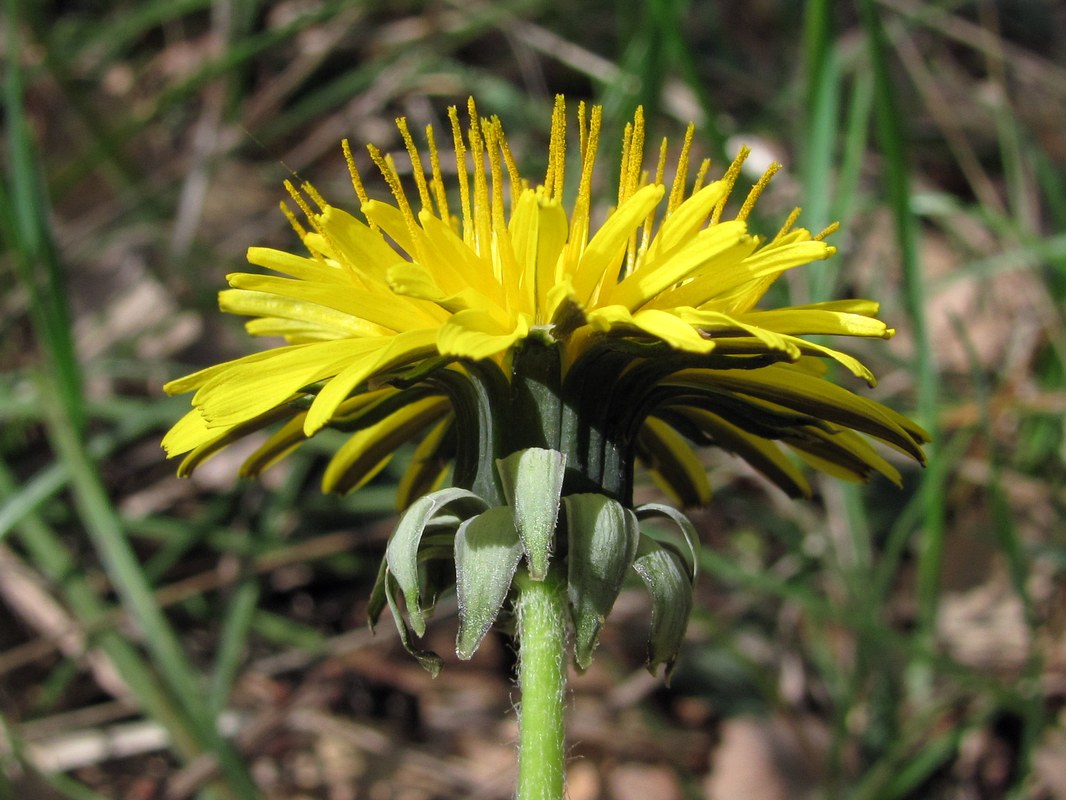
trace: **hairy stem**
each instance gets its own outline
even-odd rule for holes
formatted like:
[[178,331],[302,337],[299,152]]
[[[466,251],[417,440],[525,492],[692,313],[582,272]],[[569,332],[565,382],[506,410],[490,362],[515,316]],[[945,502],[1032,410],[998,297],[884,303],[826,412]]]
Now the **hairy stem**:
[[520,570],[515,581],[518,591],[517,607],[518,643],[520,650],[519,687],[521,693],[517,799],[522,800],[562,800],[564,785],[564,722],[566,681],[567,605],[563,585],[552,572],[544,581],[533,581],[524,570]]

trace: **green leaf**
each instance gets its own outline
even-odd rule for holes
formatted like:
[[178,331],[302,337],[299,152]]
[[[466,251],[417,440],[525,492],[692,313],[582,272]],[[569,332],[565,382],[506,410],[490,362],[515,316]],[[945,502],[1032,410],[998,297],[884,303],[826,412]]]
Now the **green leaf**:
[[379,567],[377,576],[368,603],[367,613],[368,621],[371,631],[375,627],[387,603],[385,591],[385,586],[388,575],[386,558],[382,558]]
[[600,631],[621,589],[627,569],[632,565],[636,554],[639,532],[636,515],[618,502],[600,494],[575,494],[564,498],[568,536],[568,592],[575,628],[575,661],[582,671],[590,664]]
[[[682,512],[665,504],[653,503],[646,503],[634,509],[638,521],[642,522],[657,517],[667,519],[675,524],[683,539],[685,548],[675,548],[680,556],[684,559],[688,567],[691,581],[694,585],[697,577],[700,549],[700,544],[697,532],[694,525]],[[675,537],[666,538],[652,534],[653,538],[674,543]]]
[[543,580],[546,575],[553,546],[566,460],[565,455],[555,450],[528,447],[496,461],[506,499],[513,512],[515,524],[527,559],[530,576],[535,580]]
[[642,534],[633,566],[647,587],[652,599],[651,629],[648,645],[647,667],[654,674],[659,664],[666,664],[666,677],[668,681],[682,643],[693,603],[693,587],[685,560],[674,548]]
[[420,584],[419,555],[424,534],[436,517],[449,507],[460,515],[453,520],[457,525],[459,517],[466,518],[483,510],[488,506],[478,496],[467,490],[459,488],[449,488],[424,496],[414,503],[402,516],[386,550],[386,559],[388,571],[402,591],[411,625],[419,637],[425,633],[425,621],[422,588]]
[[396,601],[392,586],[396,582],[387,576],[384,585],[384,592],[402,643],[406,651],[411,655],[434,677],[438,675],[443,665],[443,661],[436,653],[421,650],[413,646],[409,630]]
[[521,543],[510,508],[502,506],[491,509],[461,524],[454,540],[454,552],[460,623],[456,646],[457,655],[464,660],[471,658],[495,620],[509,591],[523,552]]

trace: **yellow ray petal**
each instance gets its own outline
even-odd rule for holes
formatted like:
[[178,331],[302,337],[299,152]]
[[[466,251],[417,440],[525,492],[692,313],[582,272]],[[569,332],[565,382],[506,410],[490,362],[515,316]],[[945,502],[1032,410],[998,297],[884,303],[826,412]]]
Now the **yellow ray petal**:
[[441,453],[455,418],[449,414],[423,437],[412,456],[411,462],[397,486],[396,506],[401,511],[409,506],[420,497],[438,488],[448,472],[449,460]]
[[351,336],[348,332],[333,330],[324,326],[294,320],[271,317],[264,317],[251,320],[245,323],[245,329],[251,336],[272,337],[280,337],[285,339],[288,344],[302,344],[339,339]]
[[434,353],[437,332],[434,328],[399,334],[378,340],[378,347],[352,360],[323,387],[311,405],[304,424],[304,434],[310,437],[329,422],[337,408],[352,392],[355,388],[377,373],[385,371],[418,361]]
[[427,303],[396,296],[386,287],[377,292],[353,290],[341,292],[336,286],[241,273],[228,275],[230,285],[234,288],[269,293],[333,309],[356,317],[390,330],[408,330],[437,324],[445,316],[444,312]]
[[333,256],[348,269],[366,277],[381,281],[388,266],[401,258],[381,234],[347,212],[328,205],[316,218],[318,225],[334,251]]
[[720,202],[728,187],[724,181],[716,181],[697,191],[666,216],[648,248],[645,258],[647,261],[654,262],[670,254],[672,250],[686,243],[704,224],[715,205]]
[[791,497],[811,497],[810,485],[797,467],[777,445],[766,439],[748,432],[709,410],[690,406],[675,409],[703,432],[710,436],[716,445],[742,458]]
[[200,412],[194,409],[171,430],[164,439],[163,446],[170,458],[183,453],[188,453],[178,468],[178,477],[188,477],[200,465],[225,447],[293,413],[289,408],[275,408],[264,414],[237,425],[220,428],[209,428]]
[[[674,290],[666,293],[654,304],[658,307],[675,306],[690,306],[698,308],[710,305],[717,310],[746,311],[759,300],[769,284],[765,279],[775,277],[785,271],[832,255],[835,249],[821,242],[805,241],[787,247],[761,248],[742,260],[721,264]],[[723,307],[718,299],[749,286],[757,289],[745,295],[742,303],[731,303],[728,309]]]
[[343,270],[324,261],[299,256],[282,251],[263,247],[250,247],[247,251],[246,258],[249,263],[302,280],[335,283],[343,285],[348,284],[348,278]]
[[466,288],[473,288],[501,306],[504,300],[502,288],[494,275],[491,261],[480,256],[447,224],[433,215],[423,212],[418,217],[426,238],[427,261],[425,265],[431,272],[443,291],[450,293],[459,292]]
[[667,423],[655,417],[649,417],[644,423],[638,436],[638,446],[641,456],[656,482],[676,500],[686,506],[703,506],[709,503],[711,498],[711,488],[707,480],[706,469],[687,442]]
[[898,470],[879,454],[859,435],[850,430],[838,429],[832,432],[813,429],[803,431],[802,436],[788,437],[784,441],[796,451],[799,456],[816,468],[831,475],[851,480],[868,481],[875,470],[898,486],[902,486],[902,478]]
[[355,337],[379,336],[390,332],[386,328],[347,313],[313,303],[298,300],[283,295],[239,289],[230,289],[219,292],[219,306],[222,311],[238,315],[264,317],[274,317],[302,323],[306,329],[320,328],[335,335],[345,335]]
[[585,248],[578,263],[571,273],[575,295],[579,303],[587,305],[600,283],[605,280],[611,285],[615,280],[631,236],[660,201],[666,190],[662,185],[649,185],[638,190],[617,208],[594,235]]
[[547,298],[550,291],[557,285],[560,259],[568,233],[568,224],[565,213],[559,200],[547,198],[543,193],[527,190],[521,196],[511,220],[510,227],[514,250],[521,272],[521,290],[525,303],[522,310],[531,315],[536,314],[536,324],[545,324],[549,319]]
[[[368,220],[376,225],[405,253],[414,258],[416,254],[416,245],[411,236],[411,231],[406,218],[399,208],[390,204],[376,200],[372,200],[362,205],[361,211]],[[394,258],[401,258],[393,251]]]
[[713,339],[727,336],[746,335],[756,338],[770,350],[784,352],[792,360],[798,359],[801,351],[786,337],[754,325],[746,324],[726,314],[715,311],[694,309],[683,307],[675,309],[672,313],[686,323],[700,329]]
[[181,394],[198,389],[210,381],[227,372],[234,365],[252,364],[273,358],[277,354],[299,346],[291,346],[287,348],[279,348],[257,352],[238,359],[219,363],[166,383],[163,387],[164,391],[170,395]]
[[828,310],[811,307],[792,307],[780,309],[749,312],[738,318],[743,322],[783,334],[792,335],[843,335],[863,337],[890,338],[894,332],[885,323],[868,315]]
[[594,331],[607,332],[630,333],[640,331],[662,341],[679,350],[698,353],[708,353],[716,347],[713,341],[700,335],[694,328],[671,313],[654,309],[642,310],[633,315],[625,306],[613,305],[595,309],[588,313],[588,324]]
[[685,370],[670,377],[669,383],[687,384],[723,389],[748,395],[865,433],[878,438],[922,463],[926,460],[920,444],[929,441],[929,434],[907,418],[876,402],[862,397],[806,371],[787,364],[770,366],[755,370]]
[[272,351],[272,357],[250,361],[240,360],[228,363],[229,368],[216,376],[199,388],[193,398],[193,404],[200,408],[210,427],[240,423],[287,401],[294,393],[317,382],[334,376],[348,364],[380,350],[385,344],[381,339],[359,340],[344,339],[296,346]]
[[744,222],[730,221],[705,229],[683,246],[674,248],[661,263],[648,262],[643,264],[632,274],[615,286],[604,292],[604,302],[620,304],[634,310],[648,303],[665,290],[697,274],[709,272],[716,274],[723,268],[740,262],[750,250],[746,226]]
[[277,431],[242,463],[239,473],[241,477],[257,477],[272,466],[280,461],[308,439],[303,432],[303,423],[305,415],[301,413],[289,421]]
[[355,490],[366,484],[387,465],[397,447],[416,437],[430,424],[446,413],[450,407],[446,399],[439,397],[429,397],[405,406],[380,422],[356,433],[338,450],[328,465],[323,475],[323,492],[346,492]]
[[476,309],[472,309],[456,313],[440,327],[436,345],[441,355],[466,358],[478,360],[491,358],[503,352],[528,335],[529,329],[529,318],[519,313],[511,326],[502,325],[495,315]]

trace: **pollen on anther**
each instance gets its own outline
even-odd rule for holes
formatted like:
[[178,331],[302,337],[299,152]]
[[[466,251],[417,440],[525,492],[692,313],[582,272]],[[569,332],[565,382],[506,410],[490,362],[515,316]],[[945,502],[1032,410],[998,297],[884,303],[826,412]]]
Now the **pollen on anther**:
[[328,203],[324,198],[311,183],[306,181],[301,184],[301,190],[319,207],[320,211],[324,211],[328,207]]
[[[663,185],[669,144],[668,139],[664,137],[661,142],[654,180],[654,184],[659,185]],[[646,218],[641,232],[640,245],[641,252],[646,249],[650,243],[652,236],[652,231],[655,223],[656,209],[653,207]],[[668,206],[666,213],[669,214],[671,210]]]
[[304,214],[308,221],[313,223],[314,217],[314,213],[303,196],[291,181],[286,180],[283,185],[292,199]]
[[448,110],[449,119],[451,124],[457,168],[457,176],[459,185],[462,221],[462,234],[465,243],[469,246],[473,244],[475,235],[472,216],[468,169],[466,161],[466,148],[459,120],[457,107],[451,106]]
[[720,220],[726,204],[739,176],[743,164],[751,152],[749,147],[745,146],[740,148],[739,152],[721,180],[725,184],[726,190],[721,199],[716,205],[712,212],[710,219],[711,224],[717,224]]
[[485,169],[485,144],[482,137],[481,124],[473,98],[468,99],[468,114],[469,118],[468,135],[471,154],[473,159],[474,183],[473,209],[475,232],[475,249],[482,256],[489,255],[491,244],[491,230],[490,203],[488,181]]
[[619,205],[635,193],[640,186],[643,172],[643,159],[645,132],[645,121],[642,107],[638,106],[634,115],[634,120],[632,124],[627,124],[623,137],[623,151],[618,200]]
[[823,241],[838,230],[840,226],[839,221],[834,221],[813,237],[817,241]]
[[413,140],[405,117],[396,118],[396,124],[403,140],[411,161],[412,171],[419,194],[420,202],[423,209],[431,209],[432,205],[420,153]]
[[[348,139],[342,140],[342,149],[354,191],[361,204],[366,204],[370,200],[360,176]],[[372,230],[378,230],[377,225],[371,221],[369,224]]]
[[497,145],[502,156],[504,164],[507,170],[511,196],[511,208],[513,212],[518,197],[525,187],[525,183],[522,178],[505,135],[502,123],[498,116],[492,116],[492,123],[496,132]]
[[667,205],[667,213],[672,213],[683,202],[685,195],[685,186],[688,174],[690,153],[695,131],[695,125],[690,123],[686,131],[681,151],[679,155]]
[[[416,234],[417,226],[414,215],[398,175],[394,162],[390,156],[384,155],[375,145],[368,145],[367,148],[371,158],[374,162],[385,180],[412,235]],[[414,240],[418,241],[417,235]]]
[[736,217],[737,220],[746,220],[750,214],[762,193],[769,184],[773,177],[781,168],[781,164],[777,162],[772,162],[757,182],[750,191]]
[[700,166],[695,177],[692,190],[692,194],[694,194],[702,188],[710,169],[712,163],[710,158],[706,158],[701,161]]
[[801,214],[801,208],[795,207],[790,213],[775,236],[773,237],[773,241],[777,241],[789,233]]
[[282,212],[298,237],[302,240],[307,234],[306,228],[301,224],[296,216],[283,200],[279,205]]
[[549,199],[554,198],[561,199],[563,191],[565,175],[566,129],[565,102],[562,95],[557,95],[553,108],[549,144],[548,165],[544,183]]
[[431,187],[435,197],[438,216],[443,220],[447,222],[450,216],[447,199],[447,195],[441,169],[439,152],[436,144],[432,125],[427,125],[425,131],[431,166]]

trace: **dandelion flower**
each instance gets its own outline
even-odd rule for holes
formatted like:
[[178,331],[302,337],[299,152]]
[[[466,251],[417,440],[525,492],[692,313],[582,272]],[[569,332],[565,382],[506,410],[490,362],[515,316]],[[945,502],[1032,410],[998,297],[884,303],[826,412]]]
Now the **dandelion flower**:
[[[308,254],[252,246],[247,260],[265,272],[231,274],[219,300],[223,311],[245,316],[252,335],[282,337],[288,344],[201,370],[165,385],[170,394],[193,392],[192,409],[163,439],[169,457],[185,455],[178,472],[185,474],[227,445],[259,429],[277,428],[241,468],[244,475],[256,475],[326,427],[351,432],[325,469],[324,490],[351,491],[373,479],[401,444],[419,442],[398,494],[401,509],[442,484],[451,469],[453,484],[501,496],[492,460],[529,446],[554,448],[567,456],[565,492],[595,490],[628,504],[636,460],[681,504],[705,504],[711,492],[695,448],[712,444],[741,457],[792,496],[808,495],[811,488],[790,454],[833,476],[864,481],[877,472],[898,483],[900,473],[869,441],[878,441],[921,463],[927,434],[907,418],[832,382],[825,362],[833,360],[872,386],[875,378],[861,361],[803,336],[891,337],[874,301],[846,300],[771,309],[757,307],[770,286],[785,271],[834,255],[826,236],[796,226],[797,209],[771,238],[752,234],[747,217],[777,167],[773,167],[729,213],[746,150],[714,181],[706,161],[690,177],[691,126],[671,170],[664,140],[652,173],[645,170],[645,125],[640,109],[625,131],[616,204],[599,226],[593,225],[593,177],[601,130],[601,109],[579,106],[577,141],[568,141],[565,105],[559,97],[552,117],[546,176],[535,182],[520,174],[498,118],[481,118],[471,99],[465,128],[452,108],[450,141],[460,169],[451,187],[443,174],[435,131],[427,127],[422,152],[403,119],[397,120],[413,173],[413,186],[405,187],[392,157],[367,148],[393,195],[389,202],[369,198],[348,145],[344,144],[360,216],[330,205],[309,185],[287,187],[299,214],[282,205]],[[530,424],[528,398],[546,387],[557,396],[557,409]],[[564,202],[564,180],[574,149],[581,169],[573,201]]]
[[690,179],[691,126],[666,182],[668,145],[663,141],[653,173],[645,172],[643,113],[625,129],[616,202],[601,224],[593,224],[593,176],[601,129],[601,109],[579,106],[575,198],[564,201],[568,146],[565,104],[558,98],[553,111],[546,177],[536,183],[521,175],[497,118],[481,118],[470,100],[465,131],[455,108],[450,111],[458,199],[448,189],[434,132],[426,128],[424,156],[403,119],[398,121],[414,181],[405,187],[393,159],[370,146],[369,153],[392,193],[391,202],[370,199],[348,146],[344,147],[361,216],[331,206],[309,185],[287,187],[300,215],[283,206],[309,254],[251,247],[247,259],[267,273],[234,273],[220,299],[222,310],[249,317],[249,333],[284,338],[289,344],[217,365],[167,384],[170,393],[194,392],[191,409],[162,442],[186,475],[212,454],[254,431],[275,429],[241,469],[254,476],[327,427],[350,432],[325,469],[324,490],[351,491],[370,481],[405,442],[418,442],[397,494],[402,514],[388,544],[368,608],[373,623],[388,605],[405,648],[435,675],[442,659],[415,646],[437,597],[454,587],[460,609],[456,654],[469,659],[492,626],[503,624],[518,641],[521,703],[517,797],[563,797],[566,653],[581,670],[589,665],[601,630],[631,568],[652,595],[646,665],[673,667],[687,627],[699,561],[697,532],[681,512],[659,503],[632,506],[634,465],[641,461],[664,490],[684,506],[707,503],[711,491],[696,448],[710,444],[737,454],[792,496],[809,495],[810,487],[792,456],[834,476],[861,481],[879,473],[898,483],[901,475],[873,443],[879,442],[921,463],[927,434],[906,418],[833,382],[826,363],[834,361],[872,386],[875,378],[859,360],[805,336],[891,337],[873,301],[847,300],[771,309],[757,305],[784,271],[834,255],[826,236],[795,226],[798,210],[768,239],[749,231],[748,215],[777,168],[769,170],[728,213],[745,152],[715,181],[705,161]]

